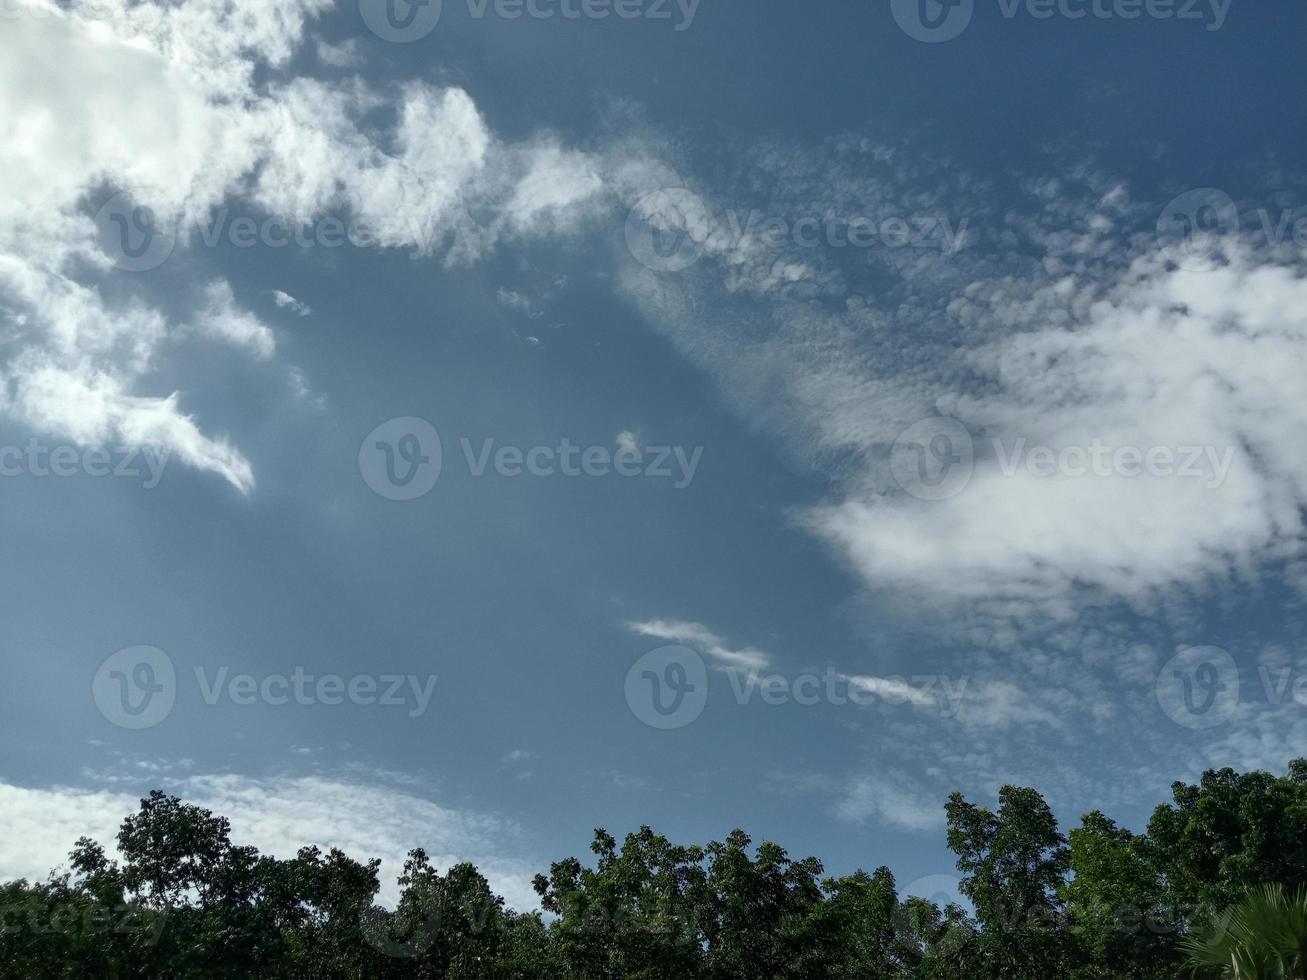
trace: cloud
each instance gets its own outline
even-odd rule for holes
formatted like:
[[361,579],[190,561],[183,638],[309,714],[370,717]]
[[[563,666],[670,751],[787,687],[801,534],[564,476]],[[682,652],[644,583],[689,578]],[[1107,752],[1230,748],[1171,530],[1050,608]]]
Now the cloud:
[[681,621],[656,619],[642,622],[627,622],[627,628],[640,635],[690,646],[717,662],[722,669],[741,669],[749,671],[758,671],[767,667],[772,660],[766,653],[752,649],[731,649],[723,639],[701,624]]
[[301,317],[309,316],[312,312],[311,306],[280,290],[273,290],[271,294],[275,303],[280,308],[289,310],[294,314]]
[[[695,194],[671,208],[674,228],[698,243],[698,260],[682,272],[658,272],[632,257],[619,271],[621,290],[689,357],[711,373],[737,412],[771,437],[796,467],[830,480],[831,502],[807,510],[800,523],[826,542],[870,588],[931,600],[958,600],[1066,609],[1084,594],[1148,605],[1192,587],[1203,588],[1303,554],[1307,461],[1291,447],[1307,416],[1307,392],[1292,368],[1307,355],[1307,253],[1289,242],[1273,246],[1234,233],[1223,241],[1171,243],[1156,233],[1161,204],[1137,200],[1119,178],[1080,164],[1058,179],[1018,178],[1016,187],[995,187],[924,156],[846,137],[819,149],[777,147],[755,154],[743,178],[715,189],[683,179]],[[972,469],[964,487],[940,500],[915,497],[895,475],[895,441],[919,422],[943,416],[956,421],[972,444]],[[786,227],[893,214],[913,227],[968,227],[963,248],[828,243],[802,249],[791,238],[740,234],[753,211]],[[1025,466],[1030,449],[1074,456],[1098,445],[1176,455],[1173,472],[1037,473]]]
[[205,304],[197,315],[194,328],[199,334],[228,343],[234,346],[247,348],[261,359],[270,358],[276,351],[276,342],[272,331],[252,314],[237,307],[232,287],[226,281],[216,281],[208,285],[204,291]]
[[944,797],[934,798],[914,786],[903,774],[891,771],[884,774],[859,777],[845,787],[837,803],[836,813],[841,819],[858,823],[873,821],[913,831],[934,830],[944,825]]
[[326,65],[337,68],[349,68],[358,66],[363,60],[359,50],[359,45],[356,39],[350,39],[339,44],[332,44],[320,38],[316,42],[316,51],[319,59]]
[[[904,583],[968,597],[997,594],[1036,598],[1085,586],[1125,598],[1212,579],[1299,551],[1303,529],[1300,508],[1307,503],[1307,461],[1295,451],[1293,434],[1307,422],[1307,400],[1292,366],[1307,357],[1307,284],[1299,269],[1266,262],[1245,248],[1231,247],[1227,265],[1199,271],[1168,266],[1165,255],[1145,255],[1133,263],[1121,279],[1104,287],[1068,279],[1019,291],[997,285],[973,289],[955,305],[961,316],[988,319],[1007,335],[970,352],[967,359],[981,381],[981,391],[959,393],[950,410],[978,436],[975,471],[966,487],[946,500],[925,502],[901,495],[859,495],[815,514],[812,526],[836,544],[868,581]],[[1004,466],[1022,445],[1046,446],[1059,455],[1094,447],[1134,447],[1144,456],[1155,449],[1193,460],[1192,475],[1121,466],[1086,475],[1080,464],[1049,474]]]
[[[357,860],[381,857],[382,901],[392,905],[399,895],[395,881],[409,849],[425,847],[437,868],[472,860],[511,905],[521,910],[536,908],[529,864],[503,854],[517,844],[521,833],[514,825],[491,816],[444,807],[415,795],[385,787],[322,777],[265,779],[225,774],[167,779],[160,788],[231,819],[233,842],[252,844],[263,853],[290,859],[301,846],[338,847]],[[29,788],[0,783],[0,819],[11,832],[0,841],[0,879],[43,879],[50,870],[66,867],[68,853],[79,836],[90,836],[112,850],[121,819],[137,810],[139,796],[134,793],[65,787]]]
[[514,290],[502,288],[497,290],[496,297],[500,305],[533,319],[538,318],[544,314],[530,298]]
[[838,675],[852,687],[896,703],[906,702],[918,706],[930,706],[936,704],[936,698],[929,692],[913,686],[902,680],[863,675]]
[[[88,0],[62,9],[42,0],[18,0],[0,35],[0,180],[9,191],[0,202],[0,334],[6,353],[0,369],[0,412],[68,438],[94,440],[145,435],[195,467],[220,474],[246,493],[253,485],[252,467],[236,448],[203,434],[180,407],[180,397],[147,398],[135,391],[142,378],[158,368],[164,343],[202,336],[235,344],[266,360],[276,352],[272,331],[235,305],[231,285],[215,280],[189,318],[164,315],[153,268],[191,258],[192,230],[220,206],[305,224],[342,211],[380,247],[443,255],[446,262],[474,261],[505,239],[572,233],[600,199],[607,162],[540,139],[514,145],[496,138],[466,91],[413,82],[382,91],[356,78],[287,78],[284,69],[305,39],[305,26],[330,7],[329,0],[296,0],[271,7],[259,0],[195,0],[184,5]],[[129,242],[115,246],[112,233],[151,229],[160,253],[128,277],[118,276]],[[345,67],[347,52],[327,46],[318,53],[334,67]],[[50,401],[67,393],[75,408]],[[119,211],[96,211],[107,202]]]

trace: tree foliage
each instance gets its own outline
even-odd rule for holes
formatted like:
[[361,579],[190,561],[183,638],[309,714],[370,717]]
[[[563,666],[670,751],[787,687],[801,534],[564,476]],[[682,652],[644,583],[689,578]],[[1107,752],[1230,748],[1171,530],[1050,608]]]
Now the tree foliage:
[[816,857],[794,858],[775,842],[755,843],[740,829],[704,846],[677,845],[645,826],[619,842],[602,829],[595,831],[590,862],[568,857],[534,879],[540,912],[512,911],[473,865],[434,868],[424,850],[413,850],[404,866],[394,909],[378,905],[380,864],[309,846],[282,860],[232,842],[227,819],[156,790],[121,824],[113,856],[95,840],[76,841],[67,872],[44,881],[0,884],[0,976],[454,978],[680,978],[712,980],[815,978],[1171,978],[1195,971],[1233,977],[1303,977],[1307,923],[1307,761],[1295,761],[1286,776],[1218,770],[1173,787],[1171,803],[1157,807],[1144,833],[1134,833],[1095,810],[1064,834],[1044,799],[1032,788],[1003,786],[994,811],[953,793],[946,805],[948,845],[956,857],[958,890],[970,908],[904,895],[888,867],[831,878]]

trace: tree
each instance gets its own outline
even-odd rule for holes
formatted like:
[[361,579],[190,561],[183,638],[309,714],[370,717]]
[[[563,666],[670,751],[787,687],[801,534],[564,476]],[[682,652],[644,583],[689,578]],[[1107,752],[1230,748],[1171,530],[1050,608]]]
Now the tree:
[[551,931],[564,966],[574,975],[589,977],[693,977],[702,975],[702,919],[708,910],[703,848],[677,847],[647,827],[627,837],[619,851],[614,838],[602,829],[596,829],[591,849],[598,859],[594,869],[586,868],[575,857],[551,865],[550,876],[537,876],[534,884],[544,910],[558,917]]
[[1034,789],[1005,786],[1000,790],[997,814],[968,802],[958,793],[952,794],[946,807],[949,848],[958,856],[957,867],[964,875],[959,890],[975,904],[980,930],[979,953],[987,969],[997,976],[1037,979],[1064,974],[1066,949],[1061,924],[1061,902],[1058,891],[1070,866],[1068,846],[1048,805]]
[[1129,975],[1141,978],[1175,977],[1181,958],[1175,940],[1185,924],[1184,912],[1173,907],[1166,897],[1162,876],[1155,862],[1156,851],[1147,839],[1122,828],[1096,810],[1083,816],[1080,827],[1069,831],[1070,866],[1075,875],[1061,888],[1061,896],[1067,913],[1070,939],[1077,945],[1084,977]]
[[543,913],[515,913],[470,863],[437,870],[421,848],[409,852],[393,910],[377,905],[380,863],[308,845],[286,860],[232,842],[227,819],[158,791],[121,824],[114,857],[98,842],[82,837],[70,855],[68,872],[43,881],[0,884],[0,976],[411,978],[435,980],[590,980],[676,977],[688,980],[797,980],[803,978],[926,980],[1173,978],[1189,967],[1230,977],[1307,978],[1307,762],[1296,761],[1285,776],[1220,770],[1204,773],[1198,785],[1174,784],[1172,803],[1157,807],[1145,833],[1134,833],[1094,810],[1064,837],[1050,808],[1034,789],[1003,786],[994,812],[954,794],[945,809],[962,892],[975,911],[899,895],[889,868],[828,878],[816,857],[794,860],[774,841],[757,845],[740,829],[704,846],[677,845],[645,826],[619,843],[603,829],[594,832],[591,863],[568,857],[534,880]]
[[1174,803],[1157,807],[1148,825],[1149,844],[1166,883],[1168,902],[1193,914],[1207,908],[1222,909],[1240,900],[1247,891],[1264,883],[1278,882],[1292,890],[1307,886],[1307,759],[1292,762],[1286,778],[1263,772],[1238,773],[1228,768],[1204,773],[1197,786],[1177,782],[1172,787]]
[[1189,966],[1197,972],[1240,980],[1307,980],[1307,892],[1299,891],[1289,896],[1278,883],[1251,890],[1238,904],[1214,916],[1205,928],[1183,942]]

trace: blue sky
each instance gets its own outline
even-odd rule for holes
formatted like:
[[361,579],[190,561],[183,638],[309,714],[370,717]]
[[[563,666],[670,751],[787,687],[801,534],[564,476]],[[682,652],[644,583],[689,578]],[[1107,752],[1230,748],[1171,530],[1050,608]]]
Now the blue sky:
[[[85,831],[107,838],[138,795],[158,785],[230,814],[237,835],[279,853],[310,841],[396,862],[410,846],[481,864],[514,905],[531,905],[530,874],[586,848],[593,826],[704,841],[740,826],[842,871],[890,863],[903,884],[952,872],[941,808],[951,789],[988,802],[1005,781],[1038,786],[1067,824],[1094,806],[1137,826],[1176,780],[1215,765],[1282,768],[1307,737],[1304,532],[1307,201],[1301,99],[1307,11],[1292,3],[999,3],[726,2],[601,6],[453,2],[419,8],[319,1],[47,4],[9,0],[0,15],[0,455],[5,743],[0,752],[0,812],[29,846],[0,845],[0,874],[43,875]],[[412,12],[419,36],[385,37]]]

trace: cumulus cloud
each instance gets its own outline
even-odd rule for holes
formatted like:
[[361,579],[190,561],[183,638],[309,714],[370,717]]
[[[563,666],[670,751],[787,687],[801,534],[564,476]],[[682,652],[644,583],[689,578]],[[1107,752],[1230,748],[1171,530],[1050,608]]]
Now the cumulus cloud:
[[[1041,595],[1085,585],[1118,596],[1138,596],[1179,584],[1198,583],[1293,553],[1301,546],[1301,506],[1307,502],[1307,464],[1294,448],[1294,434],[1307,422],[1307,390],[1294,368],[1307,354],[1307,282],[1299,269],[1262,261],[1245,248],[1231,248],[1228,264],[1202,271],[1176,267],[1162,253],[1143,256],[1108,287],[1067,278],[1019,293],[1009,284],[976,286],[954,305],[960,316],[984,318],[1007,335],[967,354],[982,392],[961,392],[949,404],[954,416],[975,433],[975,469],[968,484],[948,499],[923,501],[904,495],[858,496],[817,514],[813,525],[838,545],[869,581],[907,583],[957,595]],[[1046,447],[1065,463],[1041,468],[1011,463],[1032,446]],[[1103,450],[1100,473],[1081,463],[1095,444]],[[1144,466],[1150,452],[1175,465]],[[1140,456],[1116,456],[1122,446],[1135,449]]]
[[[96,0],[61,8],[42,0],[17,0],[0,37],[0,179],[10,191],[0,203],[0,328],[7,352],[0,370],[0,411],[74,439],[149,437],[196,467],[220,474],[245,492],[253,485],[252,467],[236,448],[204,434],[180,406],[180,396],[147,399],[134,391],[166,340],[202,336],[241,346],[264,360],[276,352],[273,332],[236,304],[229,283],[213,282],[189,321],[172,322],[141,268],[125,280],[114,271],[125,266],[112,241],[113,219],[161,233],[176,229],[174,255],[184,259],[196,228],[219,206],[241,207],[243,214],[307,223],[341,212],[376,245],[444,256],[448,262],[476,260],[502,239],[570,232],[603,190],[602,163],[543,138],[519,145],[497,140],[467,92],[415,82],[382,92],[355,78],[287,78],[282,70],[305,41],[306,26],[330,6],[329,0],[300,0],[271,6],[254,0],[196,0],[185,5]],[[334,68],[348,67],[350,51],[320,46],[319,56]],[[113,195],[124,214],[95,213]],[[51,400],[72,395],[71,406]]]

